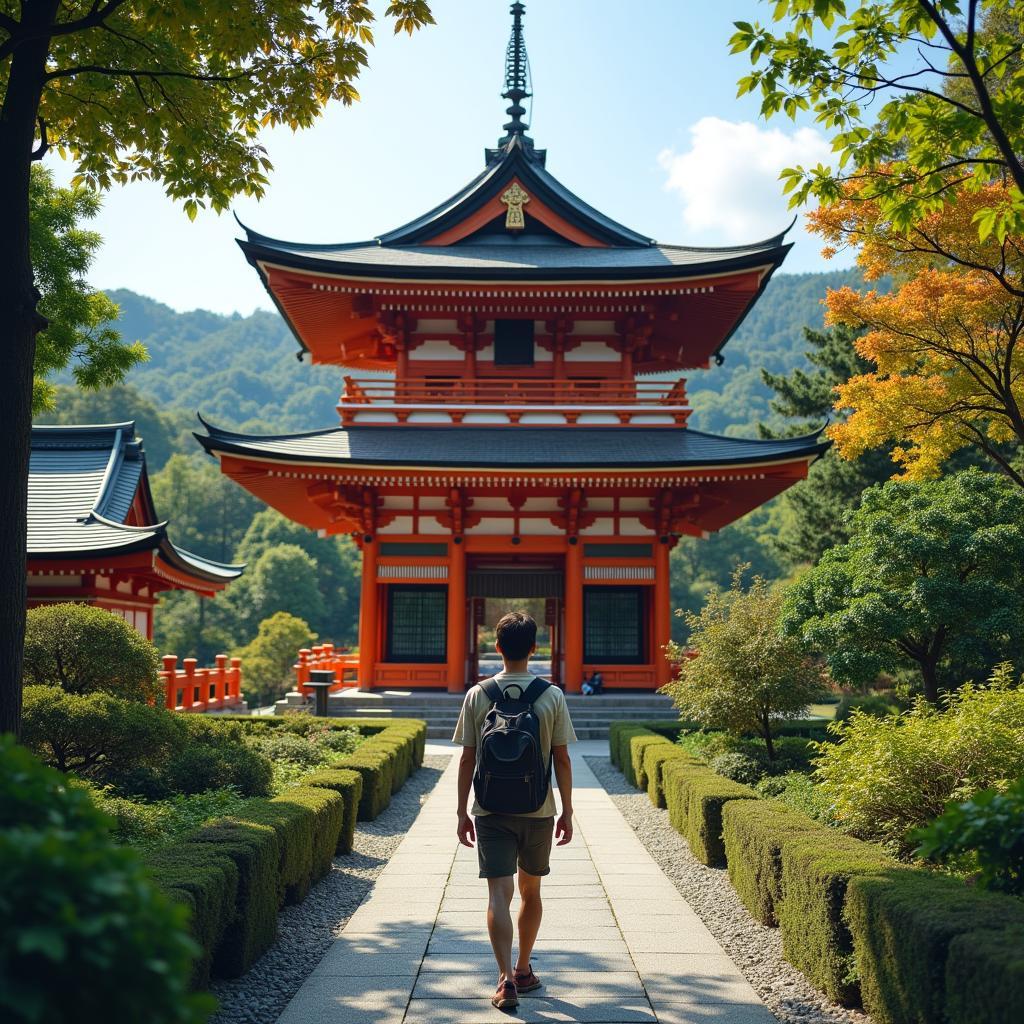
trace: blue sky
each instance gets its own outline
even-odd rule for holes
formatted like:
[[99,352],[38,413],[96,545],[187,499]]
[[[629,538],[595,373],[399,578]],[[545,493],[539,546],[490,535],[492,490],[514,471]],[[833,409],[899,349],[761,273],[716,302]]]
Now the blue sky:
[[[716,245],[756,240],[779,231],[791,219],[776,178],[780,167],[828,158],[829,144],[810,122],[760,121],[756,98],[734,95],[748,58],[727,53],[733,21],[770,18],[771,3],[691,0],[528,0],[525,29],[535,91],[530,135],[548,151],[548,168],[580,196],[616,219],[663,242]],[[234,209],[242,220],[263,233],[303,241],[336,242],[366,239],[406,222],[453,193],[482,169],[483,147],[495,144],[505,119],[502,86],[504,52],[510,25],[507,0],[433,0],[437,24],[411,37],[395,37],[381,21],[369,67],[359,79],[360,102],[349,108],[333,104],[313,129],[294,134],[284,128],[267,132],[263,140],[276,167],[263,201],[240,199]],[[140,183],[110,191],[94,225],[106,241],[91,274],[95,287],[128,287],[181,310],[197,308],[246,313],[271,303],[233,241],[239,232],[231,216],[202,214],[192,223],[155,183]],[[783,269],[796,273],[842,266],[819,257],[820,243],[797,226],[792,235],[797,244]],[[53,162],[59,180],[69,179],[72,169]]]

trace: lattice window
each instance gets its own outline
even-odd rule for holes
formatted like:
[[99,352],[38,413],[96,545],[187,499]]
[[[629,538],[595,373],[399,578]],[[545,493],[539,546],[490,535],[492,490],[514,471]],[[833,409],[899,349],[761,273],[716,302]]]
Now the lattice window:
[[391,585],[388,589],[388,608],[386,658],[392,662],[445,662],[447,655],[446,647],[447,619],[447,588],[443,586]]
[[587,663],[608,664],[646,664],[644,634],[644,588],[630,587],[602,586],[584,588],[584,659]]

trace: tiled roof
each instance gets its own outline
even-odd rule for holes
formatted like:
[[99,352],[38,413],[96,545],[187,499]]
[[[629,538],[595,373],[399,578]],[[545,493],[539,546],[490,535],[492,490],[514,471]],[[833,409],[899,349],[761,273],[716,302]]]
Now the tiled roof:
[[257,436],[222,430],[205,423],[208,433],[195,436],[208,451],[309,463],[482,468],[676,468],[724,466],[816,457],[828,447],[817,435],[775,440],[753,440],[713,435],[683,428],[599,428],[577,427],[560,429],[521,427],[340,427],[300,434]]
[[[156,550],[172,564],[204,579],[223,582],[238,577],[243,567],[212,562],[178,548],[168,540],[165,523],[155,522],[137,527],[124,524],[141,486],[146,488],[145,457],[141,441],[134,436],[134,422],[104,425],[33,427],[29,480],[28,521],[28,557],[53,559],[122,554],[142,550]],[[143,506],[150,506],[147,487]]]

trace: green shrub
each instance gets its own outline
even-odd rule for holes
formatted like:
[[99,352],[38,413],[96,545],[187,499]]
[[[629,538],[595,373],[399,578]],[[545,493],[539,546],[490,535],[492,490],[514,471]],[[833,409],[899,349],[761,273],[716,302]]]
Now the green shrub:
[[940,817],[910,838],[918,843],[916,856],[976,872],[976,881],[983,888],[1024,896],[1024,778],[1009,787],[1005,793],[984,789],[962,804],[950,804]]
[[1024,999],[1024,928],[1014,927],[1003,930],[989,930],[958,935],[951,941],[946,961],[945,1004],[948,1024],[1018,1024]]
[[74,773],[97,783],[118,786],[126,774],[140,767],[158,769],[184,741],[183,716],[164,709],[121,699],[100,692],[83,696],[73,695],[53,686],[30,686],[25,688],[23,697],[22,742],[45,762],[61,771]]
[[631,736],[629,748],[630,752],[628,761],[624,766],[624,773],[628,781],[637,788],[646,790],[648,781],[643,767],[644,751],[652,745],[657,746],[673,745],[665,737],[651,733]]
[[897,701],[893,698],[880,695],[873,694],[869,695],[858,695],[844,696],[839,703],[834,717],[836,721],[846,721],[855,709],[875,717],[884,717],[888,715],[900,713],[901,709]]
[[743,753],[734,752],[721,754],[714,758],[710,763],[710,768],[716,773],[730,780],[746,785],[754,785],[764,776],[764,763]]
[[[852,937],[864,1008],[878,1024],[947,1024],[945,977],[951,942],[959,935],[975,939],[980,932],[1010,928],[1024,929],[1024,905],[1008,897],[974,890],[957,880],[913,870],[896,870],[881,875],[852,878],[847,889],[844,914]],[[986,983],[996,980],[989,973]]]
[[944,711],[920,699],[908,713],[880,719],[854,710],[849,721],[832,726],[841,742],[820,746],[816,779],[834,807],[838,824],[855,836],[881,842],[901,856],[909,856],[914,845],[908,833],[940,816],[948,802],[967,800],[982,788],[999,788],[1024,775],[1024,690],[1001,686],[975,686],[968,684],[947,698]]
[[694,759],[684,750],[673,742],[666,745],[658,745],[652,744],[645,747],[643,764],[645,777],[648,783],[647,788],[649,799],[654,806],[661,808],[666,808],[663,774],[663,769],[666,763],[675,760],[683,760],[694,764]]
[[145,864],[154,882],[171,897],[189,908],[191,934],[200,952],[195,959],[192,977],[192,988],[204,988],[208,985],[214,952],[222,940],[234,915],[239,888],[239,869],[232,859],[200,844],[184,844],[174,848],[154,851],[145,856]]
[[336,767],[350,769],[358,772],[362,777],[363,784],[358,816],[359,820],[373,820],[390,804],[396,759],[393,752],[370,747],[365,743],[360,749],[337,763]]
[[356,728],[343,728],[328,729],[314,741],[316,746],[328,752],[332,755],[340,755],[352,753],[363,740]]
[[761,796],[774,799],[790,808],[824,824],[832,824],[834,820],[834,809],[828,797],[809,775],[798,772],[790,772],[783,775],[764,778],[754,787]]
[[353,849],[354,835],[362,792],[363,778],[358,772],[350,769],[338,769],[330,768],[305,776],[302,780],[302,786],[331,789],[341,794],[344,804],[343,822],[335,852],[341,854],[349,853]]
[[651,731],[641,725],[630,725],[617,732],[617,765],[628,781],[635,785],[635,780],[632,779],[631,742],[634,737],[651,735]]
[[220,977],[239,977],[272,945],[275,938],[278,906],[278,875],[281,853],[278,832],[272,827],[254,822],[228,819],[214,823],[195,832],[183,842],[167,848],[161,855],[169,860],[179,854],[187,864],[196,854],[191,847],[198,847],[202,856],[228,857],[239,872],[234,910],[219,942],[213,950],[212,973]]
[[690,775],[681,777],[678,783],[682,797],[685,802],[685,826],[684,834],[695,857],[704,864],[711,866],[725,866],[726,856],[722,835],[722,809],[728,802],[738,800],[756,800],[757,794],[747,787],[718,775],[712,771],[696,769]]
[[847,887],[851,878],[863,875],[880,875],[897,865],[879,847],[859,841],[834,830],[822,829],[813,833],[784,836],[780,843],[782,867],[782,902],[776,905],[776,912],[782,932],[783,950],[786,959],[804,973],[811,982],[831,999],[844,1005],[857,1005],[859,994],[854,967],[853,943],[843,913]]
[[173,904],[150,883],[135,851],[117,846],[108,834],[109,820],[95,808],[84,788],[70,787],[59,773],[42,765],[9,738],[0,738],[0,920],[0,1003],[3,1019],[14,1024],[47,1024],[58,1021],[143,1021],[165,1024],[204,1021],[212,1007],[211,1000],[187,994],[196,949],[188,934],[187,911]]
[[325,760],[323,752],[311,741],[305,737],[296,733],[287,731],[276,731],[269,734],[261,734],[248,740],[250,747],[273,762],[286,761],[310,769],[321,766]]
[[83,604],[67,603],[42,606],[28,610],[26,621],[23,673],[25,684],[58,686],[68,693],[79,695],[102,692],[133,701],[144,702],[157,698],[159,657],[155,647],[122,619],[106,610]]
[[764,925],[778,925],[777,910],[782,898],[782,843],[789,836],[819,833],[823,827],[806,816],[774,801],[758,800],[733,800],[725,804],[722,811],[723,842],[730,881],[750,914]]

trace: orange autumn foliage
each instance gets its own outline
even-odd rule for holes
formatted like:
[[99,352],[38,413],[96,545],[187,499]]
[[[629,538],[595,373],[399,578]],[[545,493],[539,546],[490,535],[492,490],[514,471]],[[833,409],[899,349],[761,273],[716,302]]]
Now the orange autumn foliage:
[[978,191],[959,190],[955,203],[921,220],[909,234],[895,231],[880,215],[877,203],[860,199],[853,185],[841,201],[818,210],[811,216],[814,229],[834,248],[840,245],[858,246],[858,262],[868,280],[891,277],[894,287],[887,293],[843,289],[828,292],[826,322],[864,329],[856,344],[859,354],[877,367],[837,388],[836,408],[846,417],[827,432],[844,458],[855,459],[871,448],[894,443],[893,459],[903,466],[907,477],[919,479],[938,474],[947,457],[968,446],[978,447],[1023,487],[1024,477],[1007,450],[1024,444],[1024,239],[1012,236],[979,238],[974,215],[981,208],[1010,201],[1005,187],[991,184]]

